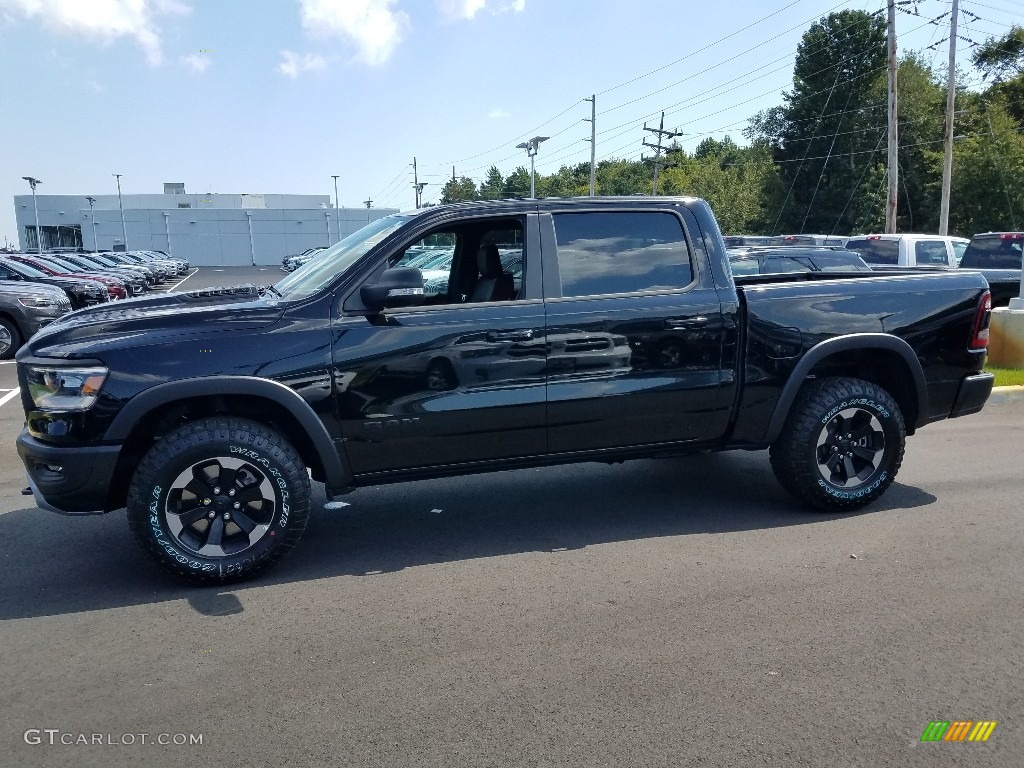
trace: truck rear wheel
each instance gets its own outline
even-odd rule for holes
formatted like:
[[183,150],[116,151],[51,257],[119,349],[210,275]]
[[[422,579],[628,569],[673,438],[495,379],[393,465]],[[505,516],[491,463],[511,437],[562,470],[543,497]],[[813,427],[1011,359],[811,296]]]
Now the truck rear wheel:
[[251,420],[225,417],[205,419],[183,425],[160,439],[141,460],[129,487],[127,509],[129,525],[139,545],[162,566],[181,578],[200,583],[227,583],[250,578],[279,562],[295,545],[306,527],[310,504],[310,483],[304,464],[290,444],[278,432]]
[[905,424],[898,405],[883,388],[861,379],[832,377],[813,380],[804,385],[793,406],[782,432],[770,449],[771,466],[780,484],[791,494],[820,510],[841,511],[858,509],[880,497],[893,482],[903,460],[906,435]]

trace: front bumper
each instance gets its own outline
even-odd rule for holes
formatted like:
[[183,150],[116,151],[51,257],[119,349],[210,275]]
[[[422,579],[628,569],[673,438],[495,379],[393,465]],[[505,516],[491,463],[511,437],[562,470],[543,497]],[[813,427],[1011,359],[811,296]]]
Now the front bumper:
[[71,515],[101,514],[107,512],[106,504],[121,446],[58,446],[43,442],[31,436],[26,429],[17,438],[16,445],[29,477],[29,484],[39,506],[50,511]]
[[951,418],[972,414],[981,411],[993,388],[995,375],[988,373],[979,373],[967,377],[962,381],[955,401],[949,416]]

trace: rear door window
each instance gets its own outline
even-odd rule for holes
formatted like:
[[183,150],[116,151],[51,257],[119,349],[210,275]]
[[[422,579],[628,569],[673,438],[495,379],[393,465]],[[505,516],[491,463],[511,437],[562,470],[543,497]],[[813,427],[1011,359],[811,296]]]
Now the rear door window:
[[562,296],[571,297],[654,291],[662,292],[684,288],[693,281],[693,272],[689,250],[679,219],[671,213],[653,212],[589,212],[557,214],[553,215],[556,238],[558,267],[561,279]]

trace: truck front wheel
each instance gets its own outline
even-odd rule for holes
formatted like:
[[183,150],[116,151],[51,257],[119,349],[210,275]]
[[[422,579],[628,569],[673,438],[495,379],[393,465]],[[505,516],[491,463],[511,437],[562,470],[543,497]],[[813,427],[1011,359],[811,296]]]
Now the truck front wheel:
[[806,382],[794,403],[782,432],[770,449],[770,461],[778,481],[788,492],[812,506],[825,511],[846,511],[863,507],[881,496],[893,482],[903,460],[906,434],[904,421],[898,405],[883,388],[862,379],[827,377]]
[[310,482],[301,457],[279,433],[251,420],[225,417],[204,419],[176,428],[154,444],[141,461],[130,484],[127,507],[129,525],[139,545],[162,566],[181,578],[200,583],[227,583],[250,578],[278,562],[297,543],[305,528],[310,508]]

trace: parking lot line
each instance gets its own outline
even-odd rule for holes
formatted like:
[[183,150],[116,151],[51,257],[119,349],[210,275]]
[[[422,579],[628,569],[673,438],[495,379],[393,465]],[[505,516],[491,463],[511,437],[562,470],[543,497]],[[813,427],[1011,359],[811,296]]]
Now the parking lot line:
[[0,398],[0,406],[2,406],[14,398],[18,395],[20,391],[20,386],[19,388],[15,388]]
[[170,292],[175,290],[180,285],[198,272],[198,268],[194,268],[193,271],[184,278],[174,285],[172,287],[168,288],[166,292]]

